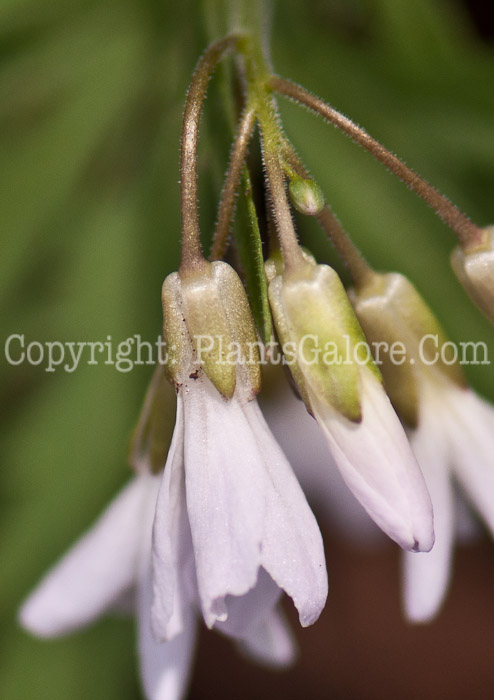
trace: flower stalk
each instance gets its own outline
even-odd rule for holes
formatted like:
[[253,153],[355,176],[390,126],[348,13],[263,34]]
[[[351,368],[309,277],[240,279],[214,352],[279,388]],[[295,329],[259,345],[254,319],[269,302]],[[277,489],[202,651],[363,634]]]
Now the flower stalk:
[[204,260],[200,239],[198,204],[197,165],[197,149],[199,126],[203,104],[208,84],[216,65],[227,52],[237,45],[240,39],[239,35],[233,34],[212,44],[201,58],[194,72],[187,95],[184,113],[181,140],[181,163],[180,167],[181,187],[182,247],[180,270],[181,275],[202,267]]
[[297,84],[273,75],[269,82],[269,86],[275,91],[304,105],[330,122],[366,150],[423,199],[435,212],[455,233],[463,249],[467,250],[478,246],[483,241],[483,232],[473,221],[437,190],[410,168],[400,159],[367,133],[364,129],[339,112],[330,105]]
[[[367,284],[375,274],[360,251],[348,235],[328,204],[326,202],[324,206],[316,216],[320,224],[327,234],[347,268],[357,289]],[[303,164],[290,142],[286,140],[283,147],[283,154],[289,168],[297,175],[303,178],[313,178]]]
[[210,260],[221,260],[225,253],[237,194],[247,149],[255,122],[255,110],[249,105],[244,111],[239,123],[234,143],[232,147],[230,161],[225,180],[218,211],[218,216],[210,256]]

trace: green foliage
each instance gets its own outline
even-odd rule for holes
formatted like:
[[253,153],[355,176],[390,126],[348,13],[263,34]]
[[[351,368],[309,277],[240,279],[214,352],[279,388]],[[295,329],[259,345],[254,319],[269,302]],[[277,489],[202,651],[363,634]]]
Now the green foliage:
[[[178,264],[179,208],[178,162],[181,113],[188,79],[212,29],[201,26],[203,9],[199,1],[99,0],[5,0],[0,9],[0,192],[1,242],[0,306],[3,335],[25,334],[26,340],[123,340],[137,333],[154,342],[161,328],[160,289],[163,278]],[[133,654],[134,641],[130,623],[118,620],[104,621],[70,639],[49,643],[32,640],[17,628],[14,618],[19,602],[47,568],[91,522],[127,475],[126,448],[153,367],[139,367],[127,375],[110,366],[83,364],[74,374],[23,365],[0,368],[2,387],[0,554],[2,565],[2,697],[6,700],[128,700],[139,697]],[[275,9],[272,30],[272,57],[276,72],[304,84],[353,117],[484,226],[493,222],[494,142],[492,135],[494,51],[478,40],[453,1],[399,0],[322,1],[282,0]],[[486,341],[494,358],[494,332],[458,284],[448,264],[455,238],[427,207],[356,146],[304,110],[283,101],[282,114],[286,130],[348,231],[377,269],[402,271],[416,284],[453,340]],[[299,235],[321,261],[335,262],[333,251],[313,222],[299,219]],[[469,367],[465,371],[477,390],[494,399],[494,376],[489,367]],[[224,155],[205,148],[201,164],[203,178],[225,169]],[[224,123],[207,120],[201,137],[221,140]],[[208,201],[200,212],[206,228],[212,230],[216,202]],[[256,315],[267,336],[269,328],[263,304]],[[220,98],[214,88],[207,103]]]

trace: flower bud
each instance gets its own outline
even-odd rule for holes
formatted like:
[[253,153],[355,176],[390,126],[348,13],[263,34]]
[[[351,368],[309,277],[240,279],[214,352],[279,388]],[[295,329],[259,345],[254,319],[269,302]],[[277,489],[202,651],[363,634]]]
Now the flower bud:
[[233,268],[224,262],[218,261],[206,264],[199,270],[182,277],[174,272],[165,279],[162,292],[163,312],[163,333],[168,355],[166,366],[169,377],[179,387],[187,377],[194,378],[194,374],[202,370],[225,398],[232,398],[239,377],[250,396],[256,395],[260,387],[260,362],[254,323],[243,285]]
[[331,404],[334,409],[353,421],[359,421],[361,417],[359,390],[359,371],[366,366],[380,379],[380,375],[373,361],[366,341],[339,277],[331,267],[307,262],[297,273],[277,275],[269,285],[269,298],[278,335],[283,345],[286,361],[308,410],[312,412],[312,397],[317,396],[319,402]]
[[398,273],[374,274],[369,283],[360,288],[358,294],[354,290],[349,293],[358,318],[371,345],[379,355],[379,365],[382,372],[386,389],[395,409],[405,423],[413,427],[418,424],[418,383],[419,373],[441,373],[457,384],[464,385],[462,372],[454,357],[453,349],[435,316],[409,280]]
[[289,186],[289,192],[291,200],[296,209],[303,214],[311,216],[317,216],[321,211],[325,204],[324,194],[319,186],[312,180],[304,178],[295,175],[290,179]]
[[453,269],[471,299],[490,321],[494,324],[494,226],[484,229],[485,236],[483,245],[469,251],[465,251],[458,247],[452,252],[451,261]]

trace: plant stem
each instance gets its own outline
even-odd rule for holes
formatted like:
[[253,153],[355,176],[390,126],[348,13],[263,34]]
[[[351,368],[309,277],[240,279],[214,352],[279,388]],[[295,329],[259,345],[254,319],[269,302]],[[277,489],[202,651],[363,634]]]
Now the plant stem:
[[181,141],[181,163],[180,168],[181,184],[182,248],[180,268],[181,275],[203,265],[204,259],[200,239],[198,204],[197,165],[197,147],[199,126],[203,103],[209,81],[216,65],[228,50],[237,45],[240,39],[240,35],[231,35],[210,45],[199,61],[192,78],[187,95],[184,113]]
[[218,212],[218,217],[210,256],[210,260],[220,260],[224,255],[226,249],[235,202],[247,148],[255,122],[255,110],[251,107],[246,107],[240,121],[231,153],[229,165],[224,184]]
[[270,87],[277,92],[302,104],[322,116],[346,134],[370,153],[425,201],[456,234],[462,248],[468,248],[479,243],[482,235],[482,230],[445,197],[398,158],[367,133],[366,131],[319,98],[295,83],[273,75],[269,81]]

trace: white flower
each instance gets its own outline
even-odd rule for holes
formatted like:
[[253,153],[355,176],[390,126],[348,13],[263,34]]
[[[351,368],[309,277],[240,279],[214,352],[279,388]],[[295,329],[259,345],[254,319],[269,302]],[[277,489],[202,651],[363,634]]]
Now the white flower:
[[404,554],[404,586],[406,615],[415,622],[426,622],[436,615],[444,599],[449,584],[456,517],[453,479],[458,483],[474,508],[480,515],[489,529],[494,535],[494,407],[475,394],[471,389],[463,388],[439,375],[421,382],[419,397],[419,426],[411,434],[412,447],[421,466],[433,501],[436,544],[430,553],[411,556]]
[[[106,612],[130,608],[136,610],[139,626],[139,650],[141,677],[146,696],[150,700],[179,700],[185,693],[192,659],[198,618],[195,602],[190,598],[194,585],[183,593],[180,610],[180,628],[170,641],[158,643],[152,633],[152,604],[151,537],[160,477],[141,474],[131,481],[109,506],[97,522],[44,578],[24,604],[20,612],[20,622],[29,631],[39,637],[48,638],[65,634],[89,624]],[[268,665],[286,665],[293,659],[294,649],[290,634],[279,611],[272,606],[264,619],[238,632],[238,643],[242,651]],[[232,600],[232,608],[236,602],[239,609],[238,621],[245,612],[241,602]],[[245,601],[245,609],[249,608],[249,601]]]
[[430,550],[434,542],[431,501],[421,472],[414,457],[402,426],[382,386],[372,373],[364,368],[360,373],[360,387],[362,419],[359,423],[352,422],[337,412],[329,405],[319,401],[317,395],[310,395],[315,417],[324,433],[334,459],[347,485],[378,526],[402,547],[415,552]]
[[318,526],[287,460],[268,429],[256,401],[241,398],[241,385],[232,399],[225,400],[202,373],[182,385],[178,395],[176,427],[163,477],[140,473],[107,509],[98,522],[42,581],[23,606],[20,614],[21,624],[37,636],[50,637],[66,633],[90,623],[106,611],[118,608],[131,596],[139,622],[139,650],[142,682],[149,700],[171,700],[183,697],[188,679],[199,611],[208,625],[235,639],[242,652],[267,665],[285,666],[294,659],[294,644],[277,605],[282,589],[292,597],[303,625],[312,624],[323,609],[327,594],[327,576],[322,542]]
[[150,619],[149,580],[148,571],[150,563],[151,530],[160,478],[147,475],[140,475],[131,481],[109,506],[97,522],[44,578],[24,604],[20,612],[20,622],[29,631],[39,637],[48,638],[66,634],[89,624],[106,612],[119,607],[122,600],[133,599],[139,622],[139,649],[142,681],[149,700],[165,700],[182,697],[187,682],[195,635],[195,615],[190,609],[182,634],[167,644],[158,644],[151,636]]
[[274,276],[269,287],[269,298],[279,337],[285,347],[293,347],[296,362],[290,362],[290,370],[305,403],[323,431],[332,455],[347,485],[371,517],[382,530],[405,549],[416,551],[429,551],[433,544],[432,507],[425,483],[402,426],[381,383],[379,372],[371,359],[370,351],[339,277],[329,266],[307,263],[299,272]]
[[249,401],[242,398],[240,386],[231,400],[225,400],[202,373],[198,378],[183,384],[178,395],[176,427],[157,504],[153,551],[155,577],[153,618],[155,634],[164,640],[172,637],[180,623],[176,616],[184,586],[180,582],[194,561],[199,602],[205,622],[210,628],[214,625],[227,632],[240,625],[233,612],[242,617],[242,610],[232,611],[233,596],[243,596],[254,590],[256,599],[251,611],[241,621],[240,630],[247,622],[254,627],[274,605],[282,589],[294,600],[302,625],[312,624],[323,610],[327,594],[327,577],[322,541],[316,521],[285,457],[266,424],[255,399]]

